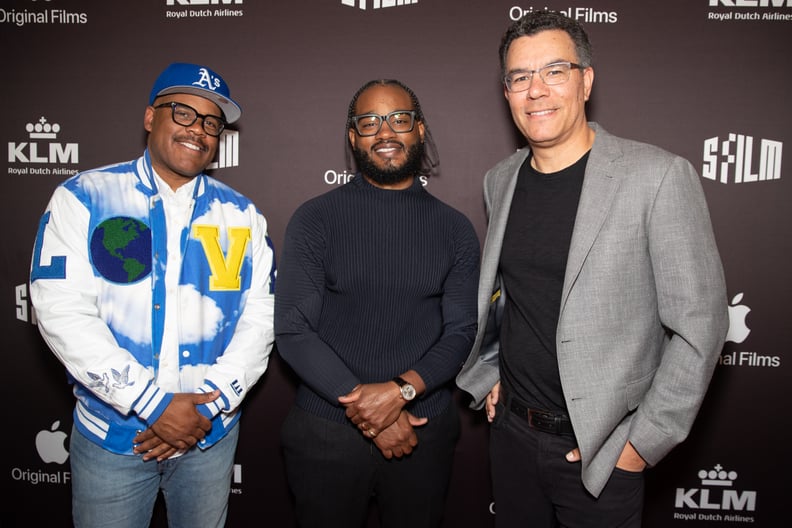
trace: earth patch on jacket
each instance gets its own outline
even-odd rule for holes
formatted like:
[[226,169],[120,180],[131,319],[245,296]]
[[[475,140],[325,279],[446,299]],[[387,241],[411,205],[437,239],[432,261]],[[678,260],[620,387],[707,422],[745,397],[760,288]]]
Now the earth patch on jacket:
[[93,265],[96,271],[109,281],[124,284],[131,284],[141,280],[150,274],[152,265],[151,252],[152,241],[150,228],[138,219],[126,217],[115,217],[103,221],[96,227],[90,239],[90,251]]

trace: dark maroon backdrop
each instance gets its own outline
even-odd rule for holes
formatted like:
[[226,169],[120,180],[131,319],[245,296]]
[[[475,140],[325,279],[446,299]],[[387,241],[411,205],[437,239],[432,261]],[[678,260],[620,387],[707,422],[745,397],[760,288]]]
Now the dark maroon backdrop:
[[[271,237],[279,249],[287,220],[300,203],[346,181],[344,121],[349,100],[358,87],[372,78],[397,77],[417,92],[440,150],[442,174],[428,182],[428,190],[470,216],[481,238],[486,227],[480,186],[485,171],[522,144],[510,120],[499,82],[497,48],[505,27],[523,11],[545,9],[562,10],[584,22],[594,43],[596,80],[588,114],[613,133],[654,143],[689,158],[701,171],[734,306],[734,321],[709,393],[690,438],[657,467],[649,471],[645,526],[743,525],[780,526],[786,516],[786,478],[789,472],[790,415],[784,404],[791,399],[788,361],[791,235],[789,172],[783,162],[783,144],[792,140],[789,59],[792,0],[547,1],[517,4],[514,0],[288,0],[259,2],[235,0],[3,0],[0,10],[4,113],[0,129],[8,146],[4,170],[6,202],[0,213],[6,231],[0,276],[7,307],[3,320],[2,389],[4,405],[2,526],[70,526],[68,463],[48,459],[51,448],[36,449],[38,432],[70,431],[72,402],[63,370],[38,336],[27,298],[28,267],[38,220],[54,187],[74,171],[137,157],[144,147],[143,112],[154,77],[171,61],[203,62],[223,74],[245,111],[214,174],[251,197],[268,218]],[[269,370],[246,401],[228,526],[292,526],[293,516],[279,451],[279,427],[295,393],[292,375],[274,353]],[[468,410],[465,395],[458,394],[464,429],[457,451],[445,527],[493,527],[487,456],[487,426],[481,415]],[[161,510],[154,524],[165,527]]]

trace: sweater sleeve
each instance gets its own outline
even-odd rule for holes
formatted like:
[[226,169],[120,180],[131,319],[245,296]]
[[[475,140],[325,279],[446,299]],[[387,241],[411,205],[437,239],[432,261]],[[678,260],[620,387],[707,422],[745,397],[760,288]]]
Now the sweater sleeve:
[[454,245],[455,251],[454,262],[444,282],[441,306],[442,310],[443,328],[441,337],[432,347],[413,367],[425,383],[427,394],[456,376],[472,348],[477,328],[477,292],[479,271],[480,249],[478,238],[468,219],[458,212],[454,228]]
[[275,301],[275,332],[277,349],[282,358],[291,366],[304,383],[328,402],[336,403],[338,397],[351,391],[360,381],[330,346],[319,337],[318,330],[326,286],[325,271],[323,259],[325,239],[321,219],[308,208],[302,207],[295,212],[287,227],[281,259],[279,265]]

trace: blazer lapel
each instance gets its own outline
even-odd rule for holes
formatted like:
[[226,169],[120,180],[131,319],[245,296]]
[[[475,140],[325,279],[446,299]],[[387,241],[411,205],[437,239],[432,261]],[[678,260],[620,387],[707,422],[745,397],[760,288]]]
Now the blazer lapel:
[[479,303],[489,299],[498,269],[505,230],[508,220],[511,204],[519,173],[520,168],[530,151],[526,148],[513,155],[509,160],[492,175],[492,180],[487,189],[487,204],[489,216],[488,230],[483,250],[482,277],[481,285],[486,285],[484,291],[479,291]]
[[493,240],[497,244],[496,248],[497,258],[499,261],[503,237],[508,219],[512,200],[520,169],[524,161],[527,157],[529,153],[529,149],[525,149],[516,156],[498,173],[496,183],[492,188],[490,217],[489,222],[492,227],[491,235]]
[[561,300],[561,312],[563,312],[570,291],[597,236],[605,221],[620,183],[620,175],[614,170],[614,160],[622,155],[610,140],[609,134],[600,128],[593,127],[598,132],[588,160],[569,251]]

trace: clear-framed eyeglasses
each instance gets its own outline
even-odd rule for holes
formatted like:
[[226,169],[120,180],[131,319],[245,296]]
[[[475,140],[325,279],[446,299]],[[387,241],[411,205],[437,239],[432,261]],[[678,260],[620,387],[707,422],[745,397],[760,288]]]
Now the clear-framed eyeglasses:
[[414,128],[416,117],[416,111],[410,110],[396,110],[385,115],[373,114],[375,113],[357,115],[351,118],[358,135],[362,137],[374,136],[379,132],[382,126],[383,122],[387,122],[389,126],[394,133],[410,133]]
[[176,102],[166,102],[153,107],[156,109],[170,107],[173,121],[177,124],[187,127],[193,125],[199,117],[202,121],[202,128],[207,135],[215,137],[219,136],[227,125],[222,117],[211,115],[204,115],[199,113],[193,108],[185,104]]
[[548,65],[536,70],[525,70],[513,72],[504,78],[504,83],[508,91],[513,93],[525,91],[530,88],[534,75],[538,73],[543,82],[547,85],[558,85],[567,82],[570,78],[572,69],[586,69],[582,65],[570,62],[557,62]]

